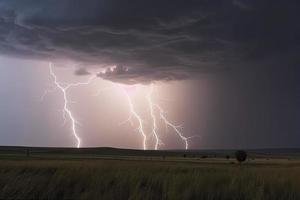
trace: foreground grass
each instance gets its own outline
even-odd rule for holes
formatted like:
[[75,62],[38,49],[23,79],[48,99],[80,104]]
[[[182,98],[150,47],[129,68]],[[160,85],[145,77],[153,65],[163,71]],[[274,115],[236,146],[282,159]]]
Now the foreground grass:
[[0,199],[141,199],[145,200],[150,199],[170,199],[174,200],[193,199],[268,199],[272,200],[281,199],[300,199],[300,166],[283,164],[285,165],[248,165],[240,166],[236,164],[216,164],[173,162],[146,161],[82,160],[6,160],[0,160]]

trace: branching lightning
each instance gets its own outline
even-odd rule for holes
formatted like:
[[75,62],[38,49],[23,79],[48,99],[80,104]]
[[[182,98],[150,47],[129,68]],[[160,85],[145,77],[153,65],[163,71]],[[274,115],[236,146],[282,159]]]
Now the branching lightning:
[[131,121],[132,124],[132,117],[135,117],[138,122],[139,126],[138,124],[138,130],[141,135],[143,139],[143,149],[146,150],[147,148],[146,144],[147,140],[147,136],[145,132],[144,131],[144,127],[142,118],[141,118],[135,110],[134,105],[131,99],[131,98],[127,92],[124,88],[121,88],[123,91],[127,99],[130,111],[130,115],[128,119],[125,121]]
[[163,144],[160,139],[157,132],[158,127],[157,126],[157,122],[156,117],[154,111],[154,105],[152,101],[153,85],[154,84],[151,84],[149,93],[147,95],[147,99],[149,106],[150,113],[152,120],[153,124],[152,125],[152,132],[155,138],[155,144],[154,149],[157,150],[159,146],[159,145]]
[[[75,87],[83,85],[87,85],[91,83],[96,77],[97,76],[91,76],[93,77],[89,78],[87,82],[82,82],[67,84],[65,84],[58,82],[57,77],[52,68],[52,63],[49,63],[49,71],[51,76],[53,77],[54,83],[58,89],[62,92],[64,101],[63,112],[64,123],[67,120],[66,116],[68,116],[71,122],[71,127],[72,133],[74,136],[77,142],[77,148],[80,148],[81,143],[81,139],[79,136],[76,128],[78,123],[69,107],[69,101],[67,97],[67,91],[72,88]],[[44,94],[43,97],[45,96]]]
[[181,126],[177,126],[173,124],[166,118],[165,113],[166,113],[159,105],[155,104],[154,106],[158,109],[160,114],[160,118],[163,120],[166,125],[171,127],[182,140],[184,141],[185,145],[185,149],[187,150],[189,146],[188,141],[189,137],[187,137],[183,136],[183,133],[179,130],[183,127]]
[[153,122],[153,127],[152,132],[156,138],[155,149],[156,150],[158,149],[158,145],[162,144],[157,132],[157,126],[156,122],[157,120],[154,113],[154,108],[156,108],[158,109],[161,120],[165,123],[166,127],[170,126],[181,139],[185,144],[185,149],[187,150],[189,146],[188,141],[189,137],[185,137],[181,131],[180,129],[182,129],[182,126],[177,126],[170,122],[167,118],[165,114],[166,113],[158,104],[154,104],[152,98],[153,88],[153,84],[151,84],[150,87],[150,91],[147,96],[147,99],[149,103],[150,111]]
[[[161,145],[163,145],[159,132],[159,118],[166,126],[166,128],[170,127],[177,136],[184,142],[186,151],[189,147],[189,139],[192,137],[185,137],[181,130],[183,126],[178,126],[173,124],[166,116],[166,112],[162,108],[162,107],[153,101],[153,97],[154,85],[150,84],[148,92],[145,98],[146,99],[152,123],[151,124],[151,134],[154,138],[155,142],[154,147],[155,150],[158,150]],[[59,82],[56,75],[53,70],[53,66],[52,63],[49,63],[49,70],[50,74],[53,79],[55,87],[50,90],[46,90],[41,99],[44,99],[47,94],[54,91],[58,90],[62,91],[64,104],[62,109],[64,122],[64,124],[68,118],[71,124],[71,131],[77,142],[77,148],[80,148],[81,144],[81,139],[78,134],[77,127],[79,124],[71,110],[69,106],[71,102],[68,98],[67,93],[69,89],[83,85],[87,85],[91,83],[97,76],[97,74],[89,78],[86,82],[68,83]],[[129,115],[128,119],[121,123],[130,122],[133,127],[135,118],[138,125],[137,129],[140,134],[142,138],[142,146],[145,151],[147,148],[148,136],[145,130],[144,121],[141,117],[136,110],[134,103],[127,87],[119,84],[115,84],[111,87],[108,87],[98,91],[94,96],[98,96],[104,91],[115,88],[120,88],[124,94],[128,104],[129,110]],[[155,115],[160,115],[158,119]]]
[[[148,103],[150,114],[152,121],[152,127],[151,132],[155,139],[155,144],[153,149],[158,150],[160,145],[164,145],[160,138],[158,130],[159,128],[157,124],[157,118],[155,114],[155,110],[158,110],[160,118],[166,126],[167,127],[171,127],[173,130],[185,144],[185,149],[187,150],[189,146],[189,139],[193,137],[185,137],[182,132],[181,129],[184,127],[175,125],[168,120],[166,116],[166,112],[162,109],[162,107],[157,104],[154,103],[152,97],[154,87],[152,83],[150,86],[149,92],[147,94],[146,98]],[[143,137],[143,143],[144,151],[146,148],[147,134],[145,133],[142,119],[137,113],[134,108],[134,105],[131,99],[131,98],[124,88],[121,88],[126,96],[129,106],[130,110],[130,114],[128,119],[121,123],[122,124],[129,121],[133,124],[132,120],[132,116],[136,118],[139,124],[138,130]]]

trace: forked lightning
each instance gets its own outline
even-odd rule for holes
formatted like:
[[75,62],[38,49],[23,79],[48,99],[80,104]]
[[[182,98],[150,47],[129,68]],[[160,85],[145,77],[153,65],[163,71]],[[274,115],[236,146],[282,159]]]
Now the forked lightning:
[[[173,130],[185,144],[185,149],[188,149],[189,145],[188,141],[191,137],[185,137],[181,131],[182,126],[177,126],[170,122],[167,118],[164,110],[158,104],[154,103],[152,96],[154,89],[154,84],[150,84],[148,92],[145,98],[146,99],[152,123],[151,124],[151,134],[155,140],[154,149],[157,150],[159,149],[160,145],[164,145],[159,134],[158,122],[160,118],[165,125],[171,127]],[[65,121],[68,117],[71,123],[71,131],[77,142],[77,148],[81,148],[81,139],[78,134],[77,127],[78,123],[73,114],[69,106],[70,102],[67,95],[68,90],[72,88],[77,87],[83,85],[87,85],[91,83],[97,76],[95,75],[91,77],[85,82],[69,83],[65,83],[59,82],[56,75],[53,70],[53,66],[52,63],[49,63],[49,72],[53,79],[56,89],[58,89],[62,92],[63,96],[64,103],[63,110],[63,117]],[[125,121],[130,121],[133,126],[133,122],[132,118],[135,118],[138,124],[138,131],[142,138],[142,146],[145,151],[147,148],[147,142],[148,138],[146,133],[144,129],[144,122],[142,118],[135,109],[134,103],[130,95],[126,89],[120,84],[114,85],[122,90],[127,100],[130,114],[128,119]],[[43,97],[51,90],[47,90],[43,96]],[[156,117],[157,112],[159,116],[159,119]],[[110,89],[108,87],[104,90]],[[115,88],[117,87],[110,87]]]
[[83,85],[87,85],[91,83],[96,77],[97,76],[91,76],[93,77],[89,78],[87,82],[81,82],[75,83],[65,84],[58,82],[57,77],[53,70],[52,63],[49,63],[49,71],[51,76],[53,77],[54,83],[58,89],[62,92],[64,101],[63,113],[63,117],[65,121],[66,119],[66,115],[68,116],[71,122],[71,127],[72,133],[74,136],[77,142],[77,148],[80,148],[81,144],[81,139],[78,134],[77,129],[77,125],[78,123],[69,107],[69,101],[67,97],[67,92],[69,89]]

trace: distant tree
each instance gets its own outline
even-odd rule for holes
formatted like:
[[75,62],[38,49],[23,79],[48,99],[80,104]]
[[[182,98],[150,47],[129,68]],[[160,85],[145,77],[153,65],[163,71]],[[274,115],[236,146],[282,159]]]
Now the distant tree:
[[188,156],[185,154],[183,154],[183,157],[186,158]]
[[239,150],[240,151],[236,151],[235,155],[238,162],[240,163],[244,162],[247,158],[247,153],[245,151]]
[[230,159],[230,156],[228,155],[227,154],[226,159]]
[[201,158],[205,159],[209,156],[206,155],[203,155]]

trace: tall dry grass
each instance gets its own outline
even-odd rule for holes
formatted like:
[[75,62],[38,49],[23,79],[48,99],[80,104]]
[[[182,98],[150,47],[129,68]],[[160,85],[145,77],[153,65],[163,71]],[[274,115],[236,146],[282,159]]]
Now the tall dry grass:
[[230,200],[237,199],[254,200],[300,199],[300,166],[276,165],[247,165],[241,166],[234,164],[188,164],[176,162],[132,161],[116,161],[84,160],[69,161],[57,160],[23,160],[16,161],[2,160],[0,164],[0,199],[110,199],[139,199],[146,200],[151,199],[155,200],[164,199],[178,200],[191,199],[207,199],[211,200],[215,199]]

